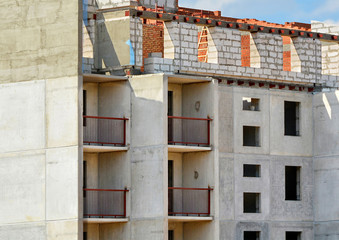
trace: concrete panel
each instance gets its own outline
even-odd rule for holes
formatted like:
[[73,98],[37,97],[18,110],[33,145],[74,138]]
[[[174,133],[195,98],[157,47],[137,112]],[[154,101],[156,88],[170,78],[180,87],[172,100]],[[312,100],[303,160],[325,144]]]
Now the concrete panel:
[[86,90],[87,103],[86,114],[89,116],[99,116],[98,103],[98,84],[96,83],[85,83],[83,87],[83,90]]
[[61,148],[47,149],[46,154],[46,216],[47,220],[57,220],[73,218],[79,218],[78,212],[79,204],[77,200],[79,197],[78,181],[79,177],[78,166],[78,147],[70,147],[66,148]]
[[311,222],[271,222],[270,231],[270,235],[269,239],[280,240],[285,240],[286,238],[286,231],[290,231],[301,232],[301,240],[313,240],[314,238],[314,230],[313,223]]
[[[278,155],[310,156],[312,156],[312,146],[313,132],[309,130],[313,128],[312,113],[312,95],[305,93],[299,93],[283,91],[271,91],[270,104],[270,150],[271,154]],[[284,101],[289,101],[300,102],[300,136],[284,136]]]
[[331,222],[322,222],[324,223],[319,222],[314,225],[314,239],[317,240],[335,240],[339,239],[339,221],[335,221]]
[[79,99],[78,90],[78,77],[74,77],[72,78],[68,78],[48,80],[46,82],[46,114],[47,143],[48,147],[55,147],[75,145],[79,145],[78,136],[79,138],[78,129],[78,97]]
[[[234,206],[235,206],[235,191],[234,187],[235,182],[234,175],[234,160],[233,156],[220,156],[219,163],[219,173],[220,177],[219,184],[219,216],[220,220],[226,220],[234,219],[235,210]],[[221,231],[221,236],[223,235]]]
[[2,186],[3,190],[0,199],[0,224],[10,223],[42,221],[45,219],[45,153],[42,149],[41,151],[29,151],[18,153],[4,154],[0,156],[0,183],[6,183]]
[[[271,219],[285,221],[313,221],[313,171],[312,160],[311,158],[291,157],[280,157],[276,156],[272,158],[271,167],[270,171],[271,175]],[[300,185],[301,197],[301,201],[285,201],[285,166],[297,166],[301,167]]]
[[314,158],[314,182],[315,186],[314,195],[314,201],[315,221],[335,221],[339,219],[339,207],[338,203],[339,195],[339,162],[338,160],[339,156],[324,157]]
[[184,223],[183,225],[184,239],[187,240],[199,240],[214,239],[214,230],[213,226],[214,224],[208,222],[208,223],[203,222],[197,223],[199,222],[192,222],[190,223]]
[[68,221],[53,221],[47,222],[47,240],[79,240],[78,236],[79,232],[78,227],[79,229],[79,222],[76,220],[70,220]]
[[161,219],[151,220],[144,220],[132,221],[131,224],[131,240],[143,240],[147,239],[158,240],[167,240],[168,238],[168,228],[167,224],[168,224],[166,220],[159,218]]
[[99,154],[98,170],[99,182],[99,188],[106,189],[123,189],[130,186],[130,175],[129,162],[127,153],[123,152],[117,152],[115,153],[105,153]]
[[[269,152],[269,128],[266,126],[269,126],[269,114],[270,110],[269,108],[270,104],[269,97],[269,92],[266,90],[255,89],[245,88],[239,88],[233,87],[234,101],[233,112],[234,110],[234,151],[238,153],[247,153],[264,154]],[[259,146],[255,147],[243,146],[243,126],[247,126],[260,127],[259,134]],[[260,99],[259,105],[259,111],[249,111],[243,110],[243,97],[247,97],[256,98]]]
[[176,223],[169,223],[168,230],[173,230],[174,232],[174,239],[177,240],[184,240],[183,227],[183,223],[178,223],[178,222]]
[[[234,167],[235,189],[235,215],[236,219],[249,221],[254,220],[268,220],[270,211],[270,162],[268,156],[256,155],[238,155],[238,154],[234,156]],[[243,200],[243,192],[256,193],[260,193],[260,213],[244,213]],[[261,177],[243,177],[243,164],[256,164],[261,166]]]
[[106,239],[123,240],[130,239],[130,224],[122,223],[116,223],[112,224],[103,224],[99,225],[99,233],[100,239]]
[[233,88],[230,88],[225,86],[221,86],[220,85],[218,94],[219,94],[219,102],[218,106],[219,118],[220,123],[219,126],[219,152],[233,152],[233,136],[233,127],[234,129],[233,123],[234,119],[233,114]]
[[45,81],[31,81],[30,82],[22,83],[4,84],[0,86],[0,115],[3,116],[0,120],[0,130],[2,135],[7,137],[0,138],[0,152],[9,152],[13,151],[39,149],[44,148],[45,144],[45,132],[44,128],[45,122],[45,109],[44,111],[45,103]]
[[100,233],[99,235],[100,231],[99,230],[100,224],[84,224],[84,232],[87,232],[87,236],[88,240],[100,240]]
[[99,187],[99,182],[98,184],[99,178],[98,173],[99,175],[98,166],[98,154],[94,153],[90,154],[86,153],[83,158],[87,163],[87,187],[95,189]]
[[220,239],[226,240],[227,239],[231,240],[236,239],[235,236],[235,222],[233,221],[221,221],[219,222],[220,226]]
[[31,224],[26,224],[8,225],[0,226],[0,239],[7,240],[45,240],[46,238],[46,228],[45,223],[29,223]]
[[167,177],[167,153],[165,147],[151,147],[147,148],[137,148],[131,149],[131,167],[132,183],[130,195],[131,197],[131,211],[132,209],[131,217],[134,218],[161,217],[167,214],[167,200],[165,196],[167,197],[167,186],[165,186],[165,177]]
[[314,155],[317,156],[339,155],[339,140],[337,132],[339,131],[339,120],[338,122],[339,114],[339,91],[334,91],[336,92],[321,93],[314,95],[314,102],[313,106],[314,112],[314,137],[315,135],[314,144]]
[[130,89],[129,85],[127,81],[120,81],[122,82],[109,83],[105,83],[99,84],[99,112],[100,116],[117,117],[130,117],[131,115],[130,110],[131,106],[130,93]]

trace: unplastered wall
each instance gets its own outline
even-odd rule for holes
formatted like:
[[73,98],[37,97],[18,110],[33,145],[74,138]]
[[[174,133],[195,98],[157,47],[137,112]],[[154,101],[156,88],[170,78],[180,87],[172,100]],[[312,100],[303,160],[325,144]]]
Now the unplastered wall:
[[0,130],[1,136],[0,143],[0,180],[3,188],[0,201],[0,239],[68,239],[77,240],[82,234],[82,161],[81,122],[82,80],[79,76],[81,69],[81,11],[81,3],[77,0],[56,0],[40,2],[14,1],[10,0],[2,2],[0,10],[2,24],[0,28],[1,33],[0,66]]
[[116,68],[118,69],[122,66],[135,66],[139,68],[142,66],[142,23],[140,18],[134,18],[126,15],[125,11],[103,12],[102,14],[98,14],[97,19],[97,36],[98,48],[95,63],[96,68],[102,69],[107,68]]
[[[338,76],[339,74],[339,44],[336,42],[325,41],[321,41],[322,49],[322,66],[323,64],[322,73],[325,74],[330,75],[334,75]],[[339,35],[339,26],[335,24],[328,23],[322,22],[312,21],[312,30],[317,32],[324,33],[328,33],[336,35]]]
[[[216,27],[209,27],[209,31],[210,39],[213,40],[214,47],[217,51],[217,60],[212,63],[198,62],[198,26],[188,23],[166,22],[164,29],[164,62],[153,60],[147,63],[155,66],[155,67],[148,66],[147,70],[151,72],[161,68],[156,66],[157,64],[167,64],[166,58],[173,59],[173,71],[180,71],[212,75],[227,75],[258,78],[268,80],[279,80],[312,83],[320,83],[330,87],[337,86],[337,76],[321,75],[321,52],[320,41],[307,38],[298,37],[293,39],[295,51],[300,61],[301,72],[287,71],[283,71],[283,45],[281,36],[269,33],[262,33],[260,32],[252,34],[253,42],[255,46],[256,62],[260,59],[260,69],[257,62],[253,67],[241,67],[241,34],[239,30]],[[167,70],[172,68],[167,66]]]

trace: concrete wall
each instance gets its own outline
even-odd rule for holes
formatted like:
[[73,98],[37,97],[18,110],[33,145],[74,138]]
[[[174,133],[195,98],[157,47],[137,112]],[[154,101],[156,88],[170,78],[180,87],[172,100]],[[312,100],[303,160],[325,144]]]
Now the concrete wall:
[[339,208],[337,199],[339,198],[339,189],[337,184],[339,180],[338,161],[339,138],[337,133],[339,128],[338,122],[339,98],[339,92],[337,91],[315,94],[314,99],[313,107],[314,111],[314,158],[313,162],[314,166],[314,176],[315,180],[314,201],[315,229],[315,239],[319,240],[330,239],[337,239],[339,235]]
[[131,225],[131,239],[167,239],[168,234],[167,211],[167,160],[168,156],[167,151],[167,136],[166,132],[167,120],[167,79],[161,75],[155,75],[133,76],[130,80],[132,91],[132,95],[131,100],[132,104],[131,141],[130,157],[131,165],[131,213],[130,217]]
[[[313,221],[314,217],[313,206],[313,197],[314,183],[312,157],[312,131],[307,130],[313,128],[312,113],[312,95],[298,92],[229,86],[219,83],[219,173],[220,177],[219,196],[219,215],[220,239],[243,239],[243,231],[261,231],[261,239],[285,239],[285,231],[302,231],[302,239],[313,239]],[[301,105],[301,136],[295,137],[284,136],[284,101],[298,101]],[[301,201],[285,201],[285,166],[301,166]],[[242,129],[243,125],[260,126],[260,147],[242,147],[243,140]],[[260,193],[260,213],[243,213],[243,192],[253,192]],[[243,102],[243,97],[260,98],[259,111],[246,111],[242,110]],[[261,171],[260,177],[243,177],[243,164],[253,164],[260,165]]]
[[0,180],[3,184],[3,189],[0,201],[0,239],[81,239],[82,233],[82,203],[81,184],[82,174],[80,165],[82,161],[81,144],[81,130],[79,126],[81,115],[81,92],[82,84],[79,75],[81,68],[81,14],[79,1],[65,1],[61,0],[38,2],[14,1],[10,0],[2,3],[0,10],[2,24],[0,28],[1,33],[0,42],[0,112],[0,132],[2,137],[0,141]]

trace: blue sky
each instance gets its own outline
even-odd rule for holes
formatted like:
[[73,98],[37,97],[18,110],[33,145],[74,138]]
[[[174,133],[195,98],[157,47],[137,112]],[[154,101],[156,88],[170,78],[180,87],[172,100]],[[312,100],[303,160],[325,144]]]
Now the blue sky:
[[213,10],[222,10],[222,16],[241,18],[255,18],[255,19],[278,23],[293,22],[302,22],[309,23],[313,20],[330,22],[339,24],[339,0],[179,0],[179,6],[184,7]]

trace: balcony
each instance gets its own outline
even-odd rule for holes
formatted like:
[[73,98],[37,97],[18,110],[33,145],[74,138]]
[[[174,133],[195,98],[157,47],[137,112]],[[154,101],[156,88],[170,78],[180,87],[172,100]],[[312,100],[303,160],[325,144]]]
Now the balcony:
[[209,221],[213,220],[211,213],[211,192],[214,188],[192,188],[172,187],[168,187],[168,218],[170,222],[181,222],[204,221]]
[[169,152],[186,152],[207,151],[211,151],[210,142],[210,126],[212,119],[208,118],[193,118],[172,116],[168,116],[168,146]]
[[115,118],[109,117],[87,116],[83,116],[83,134],[84,152],[104,152],[121,151],[125,151],[129,149],[126,146],[126,123],[129,118]]
[[84,189],[84,222],[93,223],[104,223],[123,222],[127,222],[128,220],[126,217],[126,199],[128,190],[126,188],[121,190],[115,189]]

